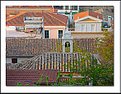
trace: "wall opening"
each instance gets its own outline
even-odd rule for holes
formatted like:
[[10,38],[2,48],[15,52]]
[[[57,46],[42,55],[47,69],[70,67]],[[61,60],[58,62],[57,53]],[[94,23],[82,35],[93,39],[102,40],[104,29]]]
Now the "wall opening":
[[70,42],[65,42],[65,52],[70,52]]
[[12,63],[17,63],[17,58],[12,58]]

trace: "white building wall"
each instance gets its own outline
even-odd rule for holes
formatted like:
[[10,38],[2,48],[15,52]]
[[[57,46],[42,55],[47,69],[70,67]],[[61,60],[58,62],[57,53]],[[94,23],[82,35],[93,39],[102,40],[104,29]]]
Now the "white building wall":
[[[21,63],[20,62],[28,59],[30,58],[17,58],[17,63]],[[7,58],[6,61],[6,63],[12,63],[12,58]]]
[[[75,31],[87,32],[100,32],[101,30],[101,24],[102,26],[101,22],[76,22],[75,25]],[[92,31],[92,29],[91,25],[94,25],[94,31]],[[82,31],[81,27],[82,29],[82,24],[84,26],[83,29],[84,27],[83,31]]]

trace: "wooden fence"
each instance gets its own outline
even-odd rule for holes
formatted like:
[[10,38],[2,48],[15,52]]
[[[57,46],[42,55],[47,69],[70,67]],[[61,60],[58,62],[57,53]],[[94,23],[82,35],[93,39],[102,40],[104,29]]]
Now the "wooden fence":
[[32,58],[19,63],[9,65],[9,66],[6,67],[9,69],[31,69],[44,70],[49,69],[54,70],[52,69],[57,70],[63,72],[77,72],[80,68],[81,62],[78,61],[80,61],[82,56],[81,53],[43,53],[39,55]]

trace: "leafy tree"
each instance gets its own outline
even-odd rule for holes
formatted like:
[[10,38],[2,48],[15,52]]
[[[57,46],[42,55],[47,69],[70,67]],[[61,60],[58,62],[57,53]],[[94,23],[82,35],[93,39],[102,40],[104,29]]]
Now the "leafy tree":
[[94,86],[112,86],[114,81],[114,77],[113,70],[114,65],[110,63],[104,63],[98,64],[97,60],[95,59],[93,59],[91,64],[91,61],[90,63],[89,61],[87,66],[84,62],[82,65],[81,72],[80,72],[83,77],[84,75],[84,77],[81,81],[82,85],[89,85],[89,83]]
[[100,58],[102,61],[102,63],[113,63],[114,59],[114,36],[113,32],[104,32],[104,38],[97,39],[97,44],[98,48],[97,49],[97,53],[99,54]]
[[[86,58],[82,58],[81,64],[82,63],[81,67],[82,65],[81,70],[81,75],[85,76],[84,77],[81,81],[82,81],[83,85],[87,85],[87,83],[91,83],[94,86],[110,86],[114,85],[114,40],[113,36],[114,38],[113,32],[104,32],[104,37],[100,39],[97,40],[97,50],[96,50],[99,55],[100,59],[100,64],[96,61],[98,60],[94,58],[90,59],[91,56],[87,56],[85,53],[86,56],[82,56]],[[87,61],[88,59],[88,61],[86,64],[85,60]]]

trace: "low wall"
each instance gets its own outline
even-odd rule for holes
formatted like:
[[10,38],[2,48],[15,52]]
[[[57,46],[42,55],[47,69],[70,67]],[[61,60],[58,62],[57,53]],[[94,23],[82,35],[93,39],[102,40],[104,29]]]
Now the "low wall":
[[80,32],[72,31],[71,33],[74,39],[87,38],[94,38],[103,37],[103,32]]

